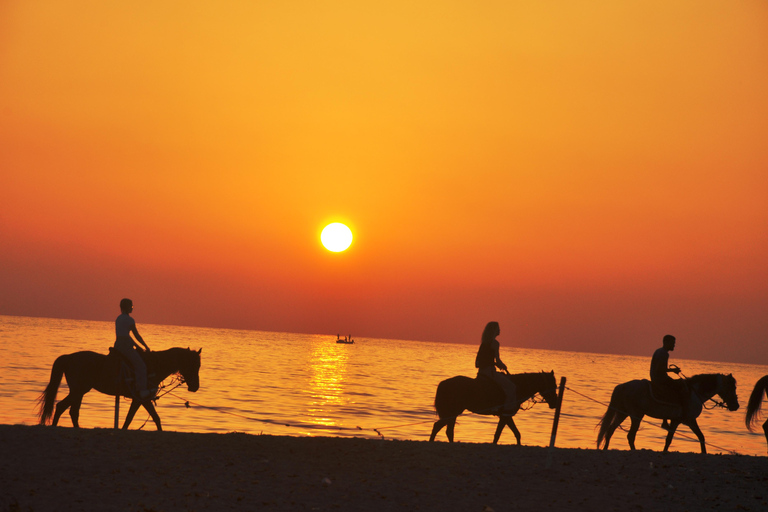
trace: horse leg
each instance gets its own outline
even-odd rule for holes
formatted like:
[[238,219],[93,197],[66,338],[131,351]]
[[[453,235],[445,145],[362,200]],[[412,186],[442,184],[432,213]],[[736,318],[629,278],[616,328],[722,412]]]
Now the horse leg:
[[[504,417],[504,424],[508,426],[511,429],[515,436],[517,445],[521,445],[521,435],[514,421],[512,416]],[[500,424],[503,431],[502,419],[501,417],[500,419],[499,426]],[[497,434],[500,435],[500,430],[499,432],[497,426]],[[496,442],[497,438],[494,439],[494,445]]]
[[79,418],[80,408],[82,403],[83,395],[79,395],[73,399],[72,405],[71,405],[69,413],[74,427],[79,429]]
[[665,444],[663,451],[667,453],[671,443],[674,435],[677,428],[681,422],[675,418],[674,420],[670,420],[668,432],[666,437]]
[[701,449],[701,454],[706,454],[706,445],[704,436],[695,418],[694,418],[690,424],[687,424],[692,431],[697,437],[700,443]]
[[502,416],[499,416],[499,418],[493,440],[493,444],[497,444],[501,434],[503,430],[506,425],[506,417]]
[[448,422],[449,421],[444,419],[440,419],[434,423],[432,431],[430,438],[430,442],[434,441],[436,436],[439,432]]
[[154,421],[156,425],[157,431],[162,431],[161,421],[159,416],[156,411],[155,407],[149,399],[145,400],[147,401],[141,403],[149,413]]
[[631,416],[631,425],[627,437],[631,450],[636,450],[635,443],[636,435],[639,429],[643,416]]
[[604,446],[604,450],[608,449],[611,438],[616,429],[621,425],[628,415],[621,412],[617,411],[615,417],[610,425],[609,425],[605,435]]
[[124,423],[121,430],[127,430],[141,404],[136,400],[132,400]]
[[449,440],[449,442],[454,442],[454,430],[456,422],[456,418],[453,418],[449,420],[448,421],[446,429],[446,433]]
[[52,426],[56,426],[62,414],[72,405],[73,399],[70,394],[56,404],[55,413],[52,422]]

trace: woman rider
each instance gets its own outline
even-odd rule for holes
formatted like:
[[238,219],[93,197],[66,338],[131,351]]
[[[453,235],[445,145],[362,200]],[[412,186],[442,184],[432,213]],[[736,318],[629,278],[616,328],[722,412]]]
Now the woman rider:
[[481,344],[478,350],[475,363],[476,368],[478,368],[478,376],[483,375],[489,378],[494,382],[501,387],[505,394],[505,402],[501,408],[500,415],[510,415],[515,413],[518,406],[516,399],[516,388],[513,382],[506,375],[496,371],[497,366],[500,370],[507,372],[507,367],[501,360],[499,354],[500,343],[495,339],[500,333],[500,328],[498,322],[492,321],[486,325],[481,338]]

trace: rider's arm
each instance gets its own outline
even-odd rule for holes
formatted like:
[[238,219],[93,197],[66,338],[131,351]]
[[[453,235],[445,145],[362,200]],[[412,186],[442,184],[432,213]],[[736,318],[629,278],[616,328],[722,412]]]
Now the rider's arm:
[[137,340],[142,344],[147,351],[151,351],[150,350],[148,346],[140,335],[135,325],[133,326],[132,332],[136,339]]
[[507,367],[500,358],[498,347],[497,346],[495,357],[495,366],[502,370],[503,371],[507,371]]

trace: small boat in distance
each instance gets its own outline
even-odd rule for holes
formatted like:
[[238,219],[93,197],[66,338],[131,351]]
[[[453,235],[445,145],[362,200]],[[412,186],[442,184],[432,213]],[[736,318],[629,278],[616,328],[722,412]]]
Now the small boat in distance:
[[340,338],[340,335],[337,334],[337,338],[336,343],[343,344],[354,344],[354,340],[351,337],[351,335],[347,336],[343,339]]

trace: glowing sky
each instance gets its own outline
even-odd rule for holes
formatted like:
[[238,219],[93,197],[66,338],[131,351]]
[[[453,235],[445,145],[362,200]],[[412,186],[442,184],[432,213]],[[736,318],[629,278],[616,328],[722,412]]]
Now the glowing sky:
[[[36,2],[5,0],[0,11],[0,314],[113,320],[121,297],[133,298],[137,322],[476,343],[487,320],[500,321],[504,346],[650,355],[668,332],[679,337],[675,357],[768,363],[768,3],[761,1],[569,1],[205,2]],[[334,220],[348,224],[356,237],[351,250],[331,254],[320,245],[320,230]]]

